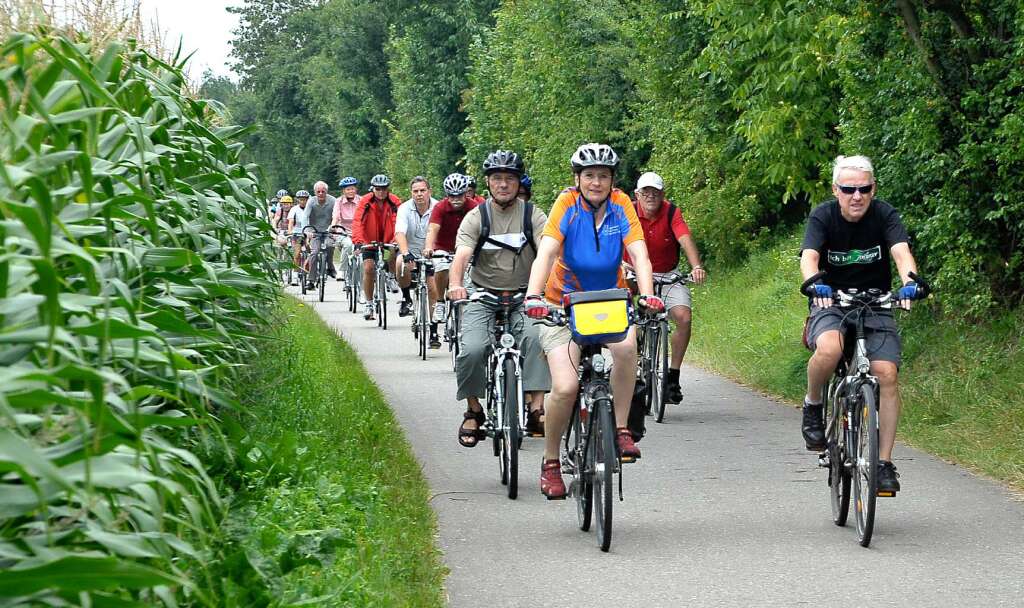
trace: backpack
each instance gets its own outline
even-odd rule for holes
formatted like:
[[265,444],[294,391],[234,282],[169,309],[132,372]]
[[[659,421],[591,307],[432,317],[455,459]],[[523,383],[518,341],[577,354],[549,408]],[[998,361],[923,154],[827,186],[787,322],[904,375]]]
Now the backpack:
[[477,259],[486,243],[489,243],[502,249],[514,252],[518,256],[528,244],[532,248],[535,256],[538,250],[534,239],[532,218],[533,204],[528,202],[524,203],[523,230],[526,241],[523,245],[517,248],[491,238],[490,236],[491,224],[487,202],[479,206],[481,219],[481,228],[480,235],[474,250],[473,259]]

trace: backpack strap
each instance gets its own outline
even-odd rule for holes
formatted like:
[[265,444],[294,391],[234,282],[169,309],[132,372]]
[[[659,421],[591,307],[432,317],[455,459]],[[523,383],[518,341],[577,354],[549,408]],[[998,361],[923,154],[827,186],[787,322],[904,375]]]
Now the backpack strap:
[[669,230],[672,235],[672,241],[677,253],[677,266],[678,264],[678,260],[681,254],[681,248],[679,243],[672,231],[672,223],[674,216],[678,211],[675,205],[670,202],[669,201],[667,215]]
[[534,238],[532,218],[533,206],[531,202],[526,202],[524,205],[523,232],[526,238],[526,241],[533,250],[535,256],[537,253],[537,247]]
[[481,219],[481,231],[473,255],[476,260],[486,243],[514,253],[518,256],[528,243],[536,255],[537,249],[534,238],[532,220],[533,207],[532,203],[524,203],[523,231],[526,241],[523,245],[517,248],[490,237],[491,225],[489,210],[486,202],[479,206]]

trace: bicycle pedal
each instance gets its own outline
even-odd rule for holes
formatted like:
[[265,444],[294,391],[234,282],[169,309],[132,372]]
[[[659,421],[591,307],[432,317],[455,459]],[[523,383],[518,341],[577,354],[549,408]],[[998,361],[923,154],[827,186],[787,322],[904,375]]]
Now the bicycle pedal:
[[629,457],[623,456],[619,458],[620,462],[625,463],[633,463],[637,461],[638,459],[634,457]]
[[828,454],[823,452],[818,455],[818,467],[823,468],[831,468],[831,463]]
[[896,496],[896,492],[879,490],[876,494],[877,497],[886,497],[891,498]]

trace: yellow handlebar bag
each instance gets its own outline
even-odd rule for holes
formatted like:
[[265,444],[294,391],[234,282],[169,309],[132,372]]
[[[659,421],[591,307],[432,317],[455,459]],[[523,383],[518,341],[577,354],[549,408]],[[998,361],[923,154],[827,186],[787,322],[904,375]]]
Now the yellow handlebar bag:
[[626,338],[630,323],[631,301],[628,289],[611,289],[607,290],[569,293],[565,298],[564,305],[568,312],[573,341],[583,346],[621,342]]

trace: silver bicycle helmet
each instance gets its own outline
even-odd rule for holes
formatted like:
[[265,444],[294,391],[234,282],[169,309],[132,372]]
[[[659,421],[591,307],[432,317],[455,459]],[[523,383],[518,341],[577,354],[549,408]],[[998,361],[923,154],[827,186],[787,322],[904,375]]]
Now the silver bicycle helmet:
[[382,174],[378,174],[373,176],[370,182],[371,187],[377,187],[384,188],[389,187],[390,183],[390,179],[386,175]]
[[520,176],[525,172],[524,164],[519,155],[512,151],[504,150],[496,150],[487,156],[483,164],[483,171],[486,176],[499,171],[510,172]]
[[456,196],[464,194],[469,189],[469,181],[466,176],[458,173],[452,173],[445,178],[443,182],[443,187],[447,196]]
[[310,198],[310,195],[308,191],[304,190],[300,190],[295,193],[295,198]]
[[280,198],[289,194],[287,190],[285,189],[279,189],[276,194],[277,198]]
[[577,173],[588,167],[594,167],[601,166],[608,167],[614,172],[619,162],[619,158],[615,151],[609,146],[605,144],[587,143],[578,147],[571,158],[571,163],[573,171]]

